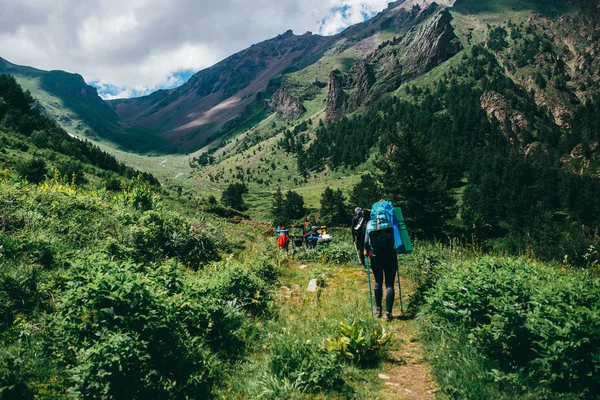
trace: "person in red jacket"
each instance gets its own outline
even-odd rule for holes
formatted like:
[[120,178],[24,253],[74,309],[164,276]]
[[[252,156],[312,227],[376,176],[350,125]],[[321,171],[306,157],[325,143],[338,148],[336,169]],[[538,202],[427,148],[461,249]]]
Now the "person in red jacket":
[[290,241],[287,230],[285,230],[285,227],[281,227],[280,232],[280,234],[277,240],[277,243],[278,247],[287,251],[288,249],[289,243]]
[[310,229],[311,223],[308,221],[306,221],[303,225],[303,234],[305,237],[308,233]]

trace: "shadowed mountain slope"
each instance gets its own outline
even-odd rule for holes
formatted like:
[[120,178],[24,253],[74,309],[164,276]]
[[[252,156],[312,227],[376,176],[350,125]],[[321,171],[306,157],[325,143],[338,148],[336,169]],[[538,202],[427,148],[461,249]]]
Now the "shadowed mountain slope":
[[13,75],[24,88],[30,91],[45,109],[47,114],[58,122],[66,131],[79,136],[97,140],[110,141],[120,148],[140,152],[168,151],[170,146],[166,140],[147,130],[135,127],[121,121],[111,108],[99,97],[97,91],[94,87],[87,85],[81,75],[69,73],[62,71],[45,71],[29,67],[16,65],[0,58],[0,73]]

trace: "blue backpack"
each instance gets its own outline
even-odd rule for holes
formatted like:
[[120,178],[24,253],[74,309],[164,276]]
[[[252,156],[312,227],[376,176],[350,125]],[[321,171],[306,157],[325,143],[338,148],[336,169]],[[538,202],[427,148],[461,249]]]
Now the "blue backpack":
[[391,250],[402,251],[402,240],[400,236],[400,232],[399,225],[394,212],[392,203],[387,201],[374,203],[371,210],[371,218],[366,228],[366,232],[369,236],[369,242],[372,249],[376,252],[379,250]]

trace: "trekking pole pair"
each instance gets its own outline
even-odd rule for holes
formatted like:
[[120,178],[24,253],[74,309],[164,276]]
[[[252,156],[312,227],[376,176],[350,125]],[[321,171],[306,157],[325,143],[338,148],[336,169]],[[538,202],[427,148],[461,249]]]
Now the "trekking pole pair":
[[[368,256],[365,256],[365,264],[367,273],[369,290],[370,306],[371,310],[373,319],[375,318],[374,315],[373,298],[371,281],[370,274],[370,260]],[[401,308],[401,312],[403,315],[403,307],[402,292],[400,278],[399,266],[397,266],[398,278],[399,295]]]

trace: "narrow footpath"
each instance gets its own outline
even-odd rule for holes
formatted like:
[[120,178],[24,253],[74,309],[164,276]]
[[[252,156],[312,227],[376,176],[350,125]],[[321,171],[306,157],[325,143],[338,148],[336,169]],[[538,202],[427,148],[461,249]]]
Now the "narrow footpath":
[[[380,365],[375,379],[379,380],[379,391],[373,394],[373,399],[395,399],[418,400],[435,398],[437,387],[431,375],[429,366],[424,359],[423,349],[418,339],[418,328],[416,322],[412,319],[406,318],[401,315],[398,293],[396,289],[396,300],[393,313],[394,317],[393,321],[383,325],[390,331],[394,332],[395,341],[389,359]],[[367,278],[365,270],[357,265],[348,265],[342,266],[328,265],[324,268],[328,271],[327,282],[320,295],[322,307],[327,308],[327,303],[335,301],[352,302],[368,315],[370,314]],[[323,267],[312,264],[304,265],[291,261],[291,268],[299,270],[299,275],[304,276],[311,275],[311,270]],[[411,283],[402,279],[404,307],[407,306]],[[296,285],[296,290],[301,289]]]

